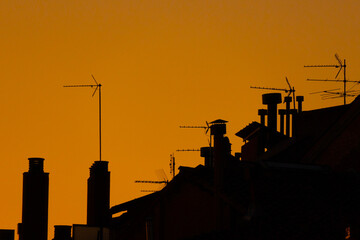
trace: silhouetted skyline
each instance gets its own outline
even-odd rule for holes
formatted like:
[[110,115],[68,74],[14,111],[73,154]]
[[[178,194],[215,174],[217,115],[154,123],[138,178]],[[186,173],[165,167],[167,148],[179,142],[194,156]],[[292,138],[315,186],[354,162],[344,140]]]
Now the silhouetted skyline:
[[250,89],[250,86],[258,86],[286,88],[285,76],[289,79],[297,94],[305,97],[304,110],[343,105],[342,99],[322,101],[320,95],[308,93],[342,87],[337,84],[308,82],[307,78],[333,78],[339,69],[304,69],[306,64],[336,64],[335,53],[346,59],[348,80],[358,80],[360,76],[358,46],[359,1],[284,1],[198,1],[120,1],[110,0],[102,2],[92,0],[39,2],[40,1],[0,1],[0,15],[2,52],[0,59],[2,65],[0,102],[2,107],[0,130],[2,134],[2,160],[0,164],[0,188],[7,193],[1,200],[0,211],[5,217],[0,218],[0,228],[14,229],[21,220],[22,190],[22,173],[27,171],[26,158],[33,156],[46,158],[46,171],[51,172],[49,199],[49,240],[54,236],[53,226],[71,223],[86,224],[88,167],[99,158],[97,97],[91,98],[91,89],[71,91],[62,86],[73,84],[90,84],[92,74],[105,86],[102,90],[103,161],[108,161],[111,172],[111,206],[142,196],[143,186],[134,184],[135,179],[157,179],[155,171],[160,168],[169,174],[169,155],[175,153],[177,165],[194,167],[203,162],[198,153],[176,152],[176,149],[190,149],[208,146],[208,136],[202,131],[184,131],[179,125],[200,125],[220,118],[228,120],[227,130],[233,151],[238,151],[244,143],[234,134],[258,117],[257,109],[264,108],[260,96],[264,91]]

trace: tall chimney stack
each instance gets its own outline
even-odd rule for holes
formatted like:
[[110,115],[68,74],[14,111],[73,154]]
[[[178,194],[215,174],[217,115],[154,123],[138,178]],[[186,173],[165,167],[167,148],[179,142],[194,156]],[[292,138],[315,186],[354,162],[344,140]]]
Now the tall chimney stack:
[[110,173],[108,170],[108,161],[95,161],[90,169],[90,176],[88,179],[88,191],[87,214],[87,225],[100,227],[104,227],[108,226],[111,217],[109,212],[110,200]]
[[281,103],[282,102],[281,95],[280,93],[269,93],[267,94],[263,94],[262,96],[263,104],[266,105],[267,105],[268,111],[268,128],[274,131],[277,131],[277,104]]
[[48,202],[49,180],[49,173],[44,173],[43,166],[44,158],[29,158],[29,171],[23,173],[23,195],[22,218],[22,222],[19,226],[19,240],[47,240],[48,220]]

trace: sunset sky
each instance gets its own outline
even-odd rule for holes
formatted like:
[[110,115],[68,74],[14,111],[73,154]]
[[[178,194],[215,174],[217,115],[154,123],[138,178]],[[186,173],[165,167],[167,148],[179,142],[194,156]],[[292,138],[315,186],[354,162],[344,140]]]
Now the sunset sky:
[[[198,152],[176,152],[176,149],[197,148],[207,145],[208,137],[202,129],[180,129],[179,125],[201,125],[219,118],[228,120],[228,135],[232,144],[232,152],[240,152],[243,140],[233,135],[252,121],[258,121],[257,109],[262,108],[261,95],[266,91],[250,89],[251,86],[286,88],[286,75],[298,94],[305,97],[304,110],[343,104],[343,99],[325,100],[313,92],[343,87],[341,83],[309,82],[307,78],[333,79],[338,71],[334,68],[309,69],[302,66],[310,64],[336,64],[335,53],[347,61],[347,75],[350,80],[360,80],[360,0],[139,0],[0,0],[1,85],[0,104],[1,108],[0,129],[1,134],[0,189],[0,229],[14,229],[21,220],[22,200],[22,173],[28,170],[28,157],[45,157],[45,171],[50,173],[49,220],[49,240],[53,235],[53,225],[86,224],[86,204],[87,180],[92,162],[98,159],[98,95],[92,96],[93,88],[64,88],[63,85],[78,84],[93,84],[91,73],[102,85],[103,160],[109,161],[111,176],[111,206],[145,195],[140,190],[157,190],[160,186],[134,184],[135,180],[162,180],[157,171],[163,168],[169,179],[169,155],[175,153],[177,165],[194,166],[203,163]],[[355,86],[351,90],[359,90],[360,86]]]

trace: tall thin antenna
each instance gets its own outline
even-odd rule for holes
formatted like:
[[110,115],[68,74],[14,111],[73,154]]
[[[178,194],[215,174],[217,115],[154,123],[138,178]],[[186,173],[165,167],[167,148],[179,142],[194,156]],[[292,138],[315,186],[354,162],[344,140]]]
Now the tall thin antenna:
[[99,89],[99,149],[100,161],[102,161],[102,145],[101,138],[102,140],[101,133],[102,133],[101,128],[101,89],[102,85],[97,82],[93,75],[91,75],[96,84],[82,85],[66,85],[63,87],[91,87],[91,88],[95,87],[95,89],[92,95],[92,97],[93,97],[98,89]]
[[306,65],[303,67],[330,67],[339,68],[339,70],[336,75],[335,78],[335,80],[321,79],[306,79],[309,81],[322,81],[335,82],[339,82],[339,80],[337,80],[337,79],[342,69],[343,71],[343,87],[344,85],[343,93],[339,94],[344,97],[344,106],[346,103],[346,99],[347,95],[346,84],[348,82],[359,82],[357,81],[350,81],[346,79],[346,59],[344,59],[343,63],[342,61],[336,53],[335,56],[335,57],[338,62],[338,64],[328,65]]

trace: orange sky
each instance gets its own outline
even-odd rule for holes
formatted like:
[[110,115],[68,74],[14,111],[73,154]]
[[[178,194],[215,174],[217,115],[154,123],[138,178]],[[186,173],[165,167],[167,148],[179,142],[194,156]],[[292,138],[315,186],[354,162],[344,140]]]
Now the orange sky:
[[97,97],[91,98],[92,89],[68,89],[61,86],[72,84],[92,84],[91,73],[103,84],[103,159],[110,162],[111,180],[111,206],[143,195],[140,189],[156,189],[157,186],[134,184],[137,179],[158,180],[156,169],[163,169],[169,176],[169,154],[175,153],[177,164],[195,166],[203,162],[198,153],[183,153],[174,151],[180,148],[198,148],[207,145],[207,137],[202,130],[182,130],[179,125],[200,125],[218,118],[228,120],[228,135],[233,145],[233,152],[240,151],[242,141],[233,134],[254,120],[258,120],[257,109],[261,107],[261,90],[249,89],[250,85],[286,88],[285,76],[287,76],[299,95],[305,95],[304,110],[342,104],[342,99],[322,101],[319,95],[310,95],[311,92],[341,87],[341,84],[307,82],[306,78],[334,78],[337,69],[304,69],[304,64],[336,64],[335,52],[348,62],[347,74],[350,80],[360,80],[360,27],[360,2],[356,0],[250,0],[190,0],[80,0],[76,1],[66,0],[0,0],[1,88],[0,101],[2,114],[0,121],[1,135],[0,188],[3,192],[0,201],[0,228],[16,229],[16,224],[21,221],[22,187],[22,173],[28,170],[28,157],[45,157],[45,170],[50,173],[49,238],[53,237],[53,224],[86,224],[86,196],[89,168],[94,160],[98,160],[98,112]]

